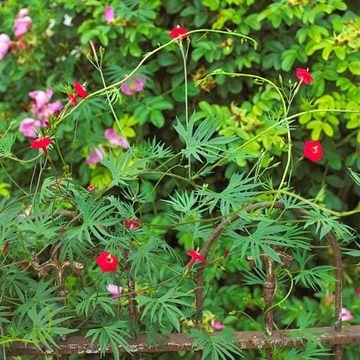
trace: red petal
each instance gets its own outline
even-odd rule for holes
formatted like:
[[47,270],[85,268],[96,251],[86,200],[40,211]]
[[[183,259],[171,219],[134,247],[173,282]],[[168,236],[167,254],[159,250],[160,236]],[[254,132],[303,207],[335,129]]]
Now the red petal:
[[104,250],[96,259],[96,261],[100,267],[103,272],[112,272],[116,271],[118,260],[115,256],[111,255],[109,252],[105,251]]
[[186,39],[189,35],[188,36],[188,31],[184,28],[180,27],[176,27],[172,29],[169,36],[172,39],[177,39],[180,35],[181,37],[181,39]]
[[321,143],[318,141],[306,141],[304,144],[304,151],[303,153],[305,158],[307,158],[313,162],[318,162],[323,156],[323,152]]
[[313,79],[311,75],[307,70],[300,68],[296,68],[296,75],[298,79],[302,81],[306,84],[308,84],[308,85],[312,83]]
[[52,141],[52,139],[47,137],[42,137],[44,138],[39,138],[32,141],[31,144],[31,148],[34,149],[46,149],[46,148]]
[[85,98],[87,97],[87,92],[85,88],[78,82],[74,81],[74,87],[76,92],[76,96],[77,95],[84,99]]

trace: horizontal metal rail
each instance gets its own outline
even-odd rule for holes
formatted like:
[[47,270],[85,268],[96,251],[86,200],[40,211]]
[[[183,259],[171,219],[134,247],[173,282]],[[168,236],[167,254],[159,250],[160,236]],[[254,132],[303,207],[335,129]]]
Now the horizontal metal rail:
[[[261,332],[250,331],[238,332],[234,332],[234,342],[240,349],[253,349],[295,347],[302,347],[309,338],[316,338],[324,345],[343,345],[355,343],[360,343],[360,325],[346,326],[340,331],[335,331],[333,327],[328,327],[310,328],[301,330],[303,337],[301,338],[299,330],[275,330],[271,336],[266,336]],[[5,352],[9,355],[50,354],[64,355],[75,354],[96,354],[100,352],[98,344],[90,345],[90,340],[80,336],[71,336],[64,342],[59,344],[60,349],[47,350],[39,351],[33,344],[15,343]],[[183,351],[194,351],[193,346],[193,341],[187,333],[173,333],[171,334],[158,334],[159,338],[159,344],[149,345],[146,342],[146,335],[141,335],[135,340],[129,341],[130,346],[129,351],[136,353],[153,353]],[[125,352],[125,349],[119,347],[120,352]],[[111,354],[111,350],[109,347],[106,352]],[[216,333],[212,333],[209,335],[216,335]]]

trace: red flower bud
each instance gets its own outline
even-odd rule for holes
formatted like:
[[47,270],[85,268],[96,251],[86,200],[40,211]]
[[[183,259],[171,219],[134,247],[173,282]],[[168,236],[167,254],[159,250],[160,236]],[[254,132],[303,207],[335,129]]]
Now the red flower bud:
[[124,220],[124,226],[130,230],[140,228],[141,226],[140,220],[136,218],[132,220]]
[[5,253],[6,249],[7,250],[9,246],[9,242],[10,241],[6,240],[2,249],[2,253]]

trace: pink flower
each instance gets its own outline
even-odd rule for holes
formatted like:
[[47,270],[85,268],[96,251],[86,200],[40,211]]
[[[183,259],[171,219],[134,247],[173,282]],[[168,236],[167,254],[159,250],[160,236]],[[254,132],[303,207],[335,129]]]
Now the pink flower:
[[360,297],[360,288],[356,288],[358,289],[355,289],[354,293],[356,297]]
[[329,293],[326,300],[327,300],[328,304],[329,303],[333,302],[334,298],[334,297],[333,293]]
[[107,6],[106,8],[103,16],[106,21],[106,22],[111,23],[114,21],[115,16],[115,12],[113,7],[111,6]]
[[342,308],[341,311],[342,317],[342,321],[349,321],[353,319],[353,316],[350,311],[346,308]]
[[15,36],[19,39],[24,35],[31,29],[32,25],[32,20],[29,16],[19,17],[20,11],[17,18],[15,19],[13,28]]
[[54,103],[48,104],[48,109],[50,114],[52,115],[56,113],[57,112],[61,111],[62,107],[62,105],[60,101],[55,101]]
[[35,100],[37,107],[40,108],[46,106],[47,104],[50,100],[53,94],[53,92],[51,88],[47,88],[46,92],[40,90],[36,90],[28,93],[28,94],[31,98]]
[[110,143],[111,144],[115,146],[120,146],[124,148],[124,149],[128,149],[129,147],[129,145],[126,139],[123,137],[118,136],[117,132],[113,129],[109,128],[110,129],[106,129],[104,135],[105,137]]
[[143,91],[145,82],[145,78],[142,76],[140,76],[139,79],[133,78],[132,78],[126,82],[121,85],[121,90],[124,94],[128,95],[132,95],[135,92],[139,92]]
[[23,132],[24,136],[33,138],[37,137],[37,135],[35,129],[36,128],[40,128],[41,124],[40,121],[32,119],[33,118],[26,118],[21,122],[19,127],[19,131]]
[[107,287],[107,291],[111,293],[112,294],[112,298],[115,299],[119,298],[123,291],[123,289],[122,287],[117,285],[109,284]]
[[6,55],[10,47],[10,45],[11,41],[9,36],[5,34],[0,34],[0,60],[2,60]]
[[211,326],[214,330],[218,330],[219,331],[224,329],[224,327],[222,323],[223,322],[212,320],[211,322]]
[[91,149],[90,156],[91,157],[86,158],[86,162],[90,165],[100,162],[103,158],[104,156],[103,151],[98,147]]
[[29,15],[29,10],[28,8],[24,8],[20,10],[17,15],[16,18],[22,18],[28,15]]

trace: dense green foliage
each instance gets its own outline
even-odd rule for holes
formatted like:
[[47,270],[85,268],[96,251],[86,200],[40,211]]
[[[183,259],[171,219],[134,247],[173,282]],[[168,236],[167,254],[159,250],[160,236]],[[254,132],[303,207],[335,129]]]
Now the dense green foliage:
[[[294,258],[289,271],[277,266],[277,289],[274,301],[275,320],[280,328],[303,328],[332,325],[334,283],[332,254],[324,236],[331,231],[335,234],[344,257],[344,306],[352,312],[351,324],[358,323],[360,318],[359,275],[356,265],[359,254],[356,228],[359,218],[360,129],[358,76],[360,72],[360,22],[357,1],[323,0],[256,1],[252,0],[134,0],[112,1],[116,17],[110,24],[103,17],[106,6],[102,1],[42,0],[19,1],[7,0],[0,9],[0,32],[12,36],[12,28],[17,12],[27,5],[33,22],[31,30],[21,38],[24,47],[17,42],[0,63],[0,319],[2,323],[0,345],[10,346],[15,339],[49,347],[57,344],[59,336],[75,332],[99,341],[102,353],[109,343],[118,359],[117,345],[128,348],[128,336],[146,332],[150,341],[159,341],[155,334],[175,331],[191,332],[197,349],[205,348],[202,358],[260,358],[264,352],[239,352],[232,342],[231,330],[263,330],[264,300],[260,294],[265,275],[260,254],[265,254],[279,265],[281,261],[275,249],[281,248]],[[18,128],[23,120],[32,116],[28,92],[49,88],[54,90],[54,99],[62,101],[64,111],[50,118],[50,125],[42,130],[42,135],[56,139],[49,149],[50,158],[29,149],[29,141]],[[202,322],[204,331],[215,331],[211,321],[221,321],[226,329],[212,338],[195,328],[194,296],[196,265],[187,273],[188,256],[185,250],[201,248],[218,222],[234,213],[240,218],[228,225],[209,252],[205,274],[205,310]],[[68,271],[64,286],[69,295],[65,306],[54,273],[49,270],[44,279],[37,279],[36,269],[57,251],[60,259],[85,263],[81,277]],[[310,341],[304,349],[275,350],[276,359],[325,359],[332,351]],[[120,82],[146,59],[135,75],[145,83],[144,90],[129,96],[120,91]],[[105,249],[116,256],[120,263],[117,273],[102,273],[94,259]],[[303,143],[309,139],[321,141],[325,157],[315,164],[303,158]],[[74,80],[85,83],[89,96],[77,106],[66,105]],[[137,324],[132,323],[127,308],[130,293],[127,284],[129,274],[136,279]],[[104,136],[104,131],[110,127],[127,139],[131,148],[112,147]],[[178,24],[193,32],[188,40],[169,42],[169,31]],[[284,211],[270,207],[246,213],[245,206],[260,201],[272,203],[279,199],[285,206]],[[310,68],[313,84],[298,86],[295,67]],[[91,166],[86,162],[91,150],[101,146],[105,159]],[[115,301],[106,289],[109,283],[124,286],[124,295]],[[299,221],[289,210],[300,208],[307,209],[307,216]],[[130,230],[123,221],[140,218],[142,227]],[[357,349],[355,345],[346,347],[346,359],[357,359]],[[251,268],[245,256],[252,256],[255,267]],[[89,46],[90,39],[95,44],[96,57]],[[97,187],[94,191],[87,190],[88,184]],[[7,241],[10,248],[1,250]]]

